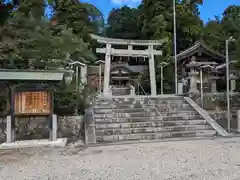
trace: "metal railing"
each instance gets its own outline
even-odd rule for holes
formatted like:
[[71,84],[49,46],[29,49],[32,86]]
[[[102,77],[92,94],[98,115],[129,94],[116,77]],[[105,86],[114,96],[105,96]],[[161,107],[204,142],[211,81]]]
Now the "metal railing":
[[[148,99],[148,103],[149,101],[153,107],[156,111],[158,115],[160,118],[160,120],[163,120],[163,117],[161,113],[158,109],[153,101],[154,100],[151,100],[149,96],[145,91],[142,85],[140,83],[139,86]],[[162,125],[163,127],[163,122]]]

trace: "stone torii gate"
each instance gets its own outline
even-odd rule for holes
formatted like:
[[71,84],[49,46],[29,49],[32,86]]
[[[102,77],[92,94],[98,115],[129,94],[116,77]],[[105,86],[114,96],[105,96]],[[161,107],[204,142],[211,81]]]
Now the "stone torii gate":
[[[160,50],[156,50],[154,46],[158,46],[162,45],[165,41],[166,40],[131,40],[117,39],[101,37],[93,34],[91,34],[91,38],[97,40],[97,42],[101,44],[105,44],[107,46],[104,48],[97,48],[96,51],[98,53],[105,54],[105,61],[104,76],[104,80],[103,95],[105,96],[109,96],[110,94],[109,90],[110,82],[110,76],[111,60],[111,56],[117,56],[124,57],[122,56],[139,57],[144,57],[149,58],[149,67],[150,79],[151,95],[157,95],[156,84],[155,69],[155,65],[154,56],[158,56],[156,55],[162,56],[162,51]],[[127,49],[116,49],[112,47],[114,45],[121,45],[126,46],[129,48]],[[147,49],[143,50],[134,50],[134,46],[144,46],[148,47]]]

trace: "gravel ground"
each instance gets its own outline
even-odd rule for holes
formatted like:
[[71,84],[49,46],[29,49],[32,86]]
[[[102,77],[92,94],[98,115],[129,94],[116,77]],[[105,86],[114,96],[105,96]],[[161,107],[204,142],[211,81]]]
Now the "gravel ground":
[[80,147],[77,148],[69,147],[57,149],[44,148],[38,149],[30,149],[6,151],[0,151],[0,180],[109,180],[199,180],[240,180],[240,139],[237,139],[185,141],[136,144],[95,147],[88,148]]

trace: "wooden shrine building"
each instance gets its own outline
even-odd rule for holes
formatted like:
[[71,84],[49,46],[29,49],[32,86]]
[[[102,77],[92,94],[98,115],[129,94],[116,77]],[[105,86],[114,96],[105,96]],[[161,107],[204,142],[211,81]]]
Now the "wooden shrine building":
[[[72,72],[63,70],[61,71],[37,70],[30,70],[8,69],[0,69],[0,77],[1,95],[5,95],[6,98],[3,100],[1,105],[2,109],[2,116],[7,117],[7,142],[11,142],[15,140],[15,133],[17,129],[16,124],[18,124],[18,119],[24,120],[23,116],[24,117],[45,117],[48,122],[49,120],[49,128],[51,129],[56,128],[56,124],[53,125],[54,114],[53,109],[53,94],[55,87],[65,80],[66,81],[71,81]],[[52,139],[56,139],[56,130],[52,135]]]

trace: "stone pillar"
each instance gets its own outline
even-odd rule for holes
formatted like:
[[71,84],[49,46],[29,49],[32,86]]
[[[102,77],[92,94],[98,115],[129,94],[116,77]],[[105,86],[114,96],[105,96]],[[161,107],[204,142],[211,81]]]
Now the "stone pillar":
[[149,59],[149,65],[150,81],[151,91],[151,95],[157,95],[156,89],[156,85],[155,70],[155,65],[154,56],[154,52],[153,45],[150,45],[149,48],[149,54],[150,52]]
[[198,89],[197,88],[197,80],[198,72],[194,69],[196,68],[191,68],[189,75],[190,75],[190,88],[189,92],[192,93],[199,93]]
[[80,71],[81,75],[80,73],[81,78],[81,82],[84,84],[87,84],[87,65],[83,65],[85,66],[81,66],[81,71],[80,69],[81,73]]
[[12,117],[11,116],[7,116],[6,119],[7,122],[5,123],[7,123],[6,128],[6,141],[7,143],[11,143],[13,139],[12,134]]
[[95,119],[93,117],[93,107],[91,107],[86,110],[85,111],[85,119],[84,123],[85,131],[85,143],[88,144],[95,144],[96,142],[96,140],[97,136],[96,138],[95,123]]
[[130,94],[131,96],[135,96],[135,88],[132,84],[130,87]]
[[105,61],[104,76],[104,81],[103,94],[104,96],[108,96],[109,94],[110,77],[111,59],[111,44],[106,44]]
[[237,113],[237,132],[240,133],[240,110],[238,110]]
[[57,140],[57,131],[58,127],[57,122],[57,115],[53,114],[52,117],[52,140],[55,141]]
[[208,80],[210,80],[211,86],[210,84],[211,89],[211,93],[216,93],[217,91],[217,83],[216,83],[219,78],[220,77],[213,75],[215,76],[210,76]]
[[231,73],[230,78],[230,88],[231,92],[234,92],[236,89],[236,82],[235,77],[233,73]]
[[133,50],[133,46],[132,45],[128,45],[128,50],[132,50],[131,51]]
[[216,93],[217,92],[217,88],[216,81],[217,80],[213,79],[211,81],[211,91],[212,93]]
[[183,94],[183,83],[178,83],[178,94],[181,95]]

